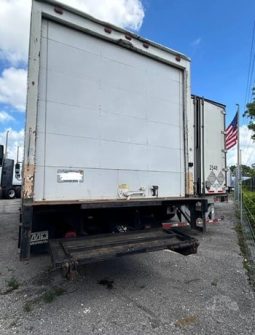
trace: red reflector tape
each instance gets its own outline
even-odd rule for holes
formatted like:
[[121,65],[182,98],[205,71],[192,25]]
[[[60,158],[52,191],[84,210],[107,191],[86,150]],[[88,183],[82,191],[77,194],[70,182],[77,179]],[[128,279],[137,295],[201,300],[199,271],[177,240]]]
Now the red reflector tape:
[[177,222],[173,223],[162,223],[163,230],[164,229],[169,229],[179,227],[185,227],[189,226],[189,223],[185,222]]
[[213,220],[206,220],[206,224],[217,224],[221,221],[223,220],[221,219],[215,219]]
[[125,37],[126,39],[130,41],[131,39],[132,41],[132,37],[130,35],[126,34]]
[[65,235],[64,237],[67,238],[73,238],[77,237],[77,235],[75,231],[68,231]]
[[60,7],[54,7],[54,11],[57,13],[62,15],[63,13],[63,9]]
[[181,56],[180,55],[176,55],[175,60],[176,58],[176,61],[180,62],[181,60]]
[[149,48],[149,44],[147,43],[143,43],[143,47],[147,49]]
[[110,34],[112,31],[112,29],[108,27],[105,27],[104,30],[105,32]]

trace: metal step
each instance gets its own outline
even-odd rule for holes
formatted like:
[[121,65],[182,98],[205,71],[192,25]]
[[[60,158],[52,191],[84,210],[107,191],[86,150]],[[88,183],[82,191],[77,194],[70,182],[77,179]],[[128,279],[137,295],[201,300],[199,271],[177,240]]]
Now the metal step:
[[54,268],[60,268],[69,263],[86,264],[105,260],[110,258],[139,253],[150,252],[165,249],[170,249],[185,255],[196,253],[199,244],[196,239],[176,229],[167,230],[159,229],[152,229],[137,231],[123,233],[99,235],[90,236],[75,238],[49,240],[49,247]]

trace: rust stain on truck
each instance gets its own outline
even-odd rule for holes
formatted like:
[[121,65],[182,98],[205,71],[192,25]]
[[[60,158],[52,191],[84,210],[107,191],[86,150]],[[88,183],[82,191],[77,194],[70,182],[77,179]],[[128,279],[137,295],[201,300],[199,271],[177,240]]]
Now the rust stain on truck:
[[23,198],[27,199],[29,198],[33,198],[33,193],[34,177],[34,173],[35,169],[34,165],[26,165],[24,171],[24,178],[23,176],[24,181],[23,186],[24,184],[23,191]]

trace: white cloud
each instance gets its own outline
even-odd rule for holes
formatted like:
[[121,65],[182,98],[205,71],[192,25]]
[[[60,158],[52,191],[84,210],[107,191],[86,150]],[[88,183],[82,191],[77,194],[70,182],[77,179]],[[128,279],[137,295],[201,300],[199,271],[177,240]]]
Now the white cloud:
[[[0,0],[0,57],[8,61],[17,67],[20,62],[27,63],[29,28],[31,5],[31,0]],[[113,23],[122,27],[130,28],[135,30],[139,29],[143,21],[144,16],[144,12],[141,0],[63,0],[63,2],[73,7],[77,8],[103,20]],[[25,110],[27,72],[23,69],[11,67],[4,70],[0,78],[0,102],[9,104],[21,111]]]
[[144,15],[144,10],[142,4],[140,0],[106,0],[108,1],[100,0],[62,0],[62,2],[67,4],[80,10],[88,13],[100,19],[117,25],[123,27],[132,29],[137,30],[141,27],[143,21]]
[[11,115],[4,111],[0,111],[0,123],[4,123],[10,121],[14,121],[14,119]]
[[[0,58],[4,58],[16,66],[20,61],[27,63],[30,18],[31,4],[31,0],[0,0]],[[67,4],[70,6],[86,12],[98,18],[125,28],[137,30],[141,27],[144,16],[144,11],[141,0],[63,0],[62,2]]]
[[[19,68],[21,63],[26,64],[28,56],[29,26],[30,24],[31,0],[0,0],[0,59],[7,61],[14,66],[4,69],[0,77],[0,103],[8,104],[21,111],[25,111],[26,83],[27,74],[26,70]],[[144,16],[144,11],[141,0],[64,0],[62,1],[70,6],[86,12],[91,15],[103,20],[120,26],[129,29],[137,30],[141,27]],[[19,146],[21,153],[20,157],[23,157],[23,146],[24,130],[17,131],[10,128],[0,132],[0,143],[5,145],[6,136],[6,132],[9,131],[8,151],[8,157],[12,158],[16,158],[17,146]],[[13,117],[5,111],[0,111],[0,122],[2,123],[13,120]]]
[[191,46],[196,47],[199,45],[200,45],[200,44],[202,40],[200,36],[199,38],[198,38],[191,42]]
[[29,27],[31,4],[31,0],[0,0],[0,41],[1,41],[0,48],[0,57],[6,59],[12,63],[15,64],[20,61],[27,61],[28,47],[29,31]]
[[[242,164],[250,166],[251,164],[255,163],[255,143],[251,138],[251,137],[253,133],[246,125],[244,125],[239,128],[240,130],[240,142],[241,156]],[[227,160],[228,166],[235,165],[236,165],[237,161],[237,146],[234,147],[228,151],[227,156]]]
[[21,111],[25,110],[26,91],[27,71],[23,69],[16,69],[12,67],[4,70],[0,78],[0,102],[12,105],[12,106]]
[[6,141],[6,135],[7,131],[9,131],[8,136],[8,149],[7,147],[8,158],[11,158],[16,160],[17,154],[17,147],[19,147],[19,160],[21,161],[23,158],[24,135],[24,130],[22,129],[18,131],[11,129],[13,128],[8,128],[1,132],[0,133],[0,144],[1,144],[5,145]]

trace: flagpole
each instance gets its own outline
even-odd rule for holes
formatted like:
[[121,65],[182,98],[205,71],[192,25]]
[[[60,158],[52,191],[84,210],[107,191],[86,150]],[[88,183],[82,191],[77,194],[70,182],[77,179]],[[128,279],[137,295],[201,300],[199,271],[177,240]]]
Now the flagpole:
[[237,188],[237,196],[238,202],[239,204],[240,196],[240,186],[239,188],[240,182],[240,152],[239,135],[239,111],[240,107],[239,104],[236,104],[237,108],[237,184],[236,182]]
[[240,185],[239,183],[240,191],[240,220],[242,226],[243,220],[243,202],[242,187],[242,151],[240,150],[240,176],[241,174],[240,181]]

